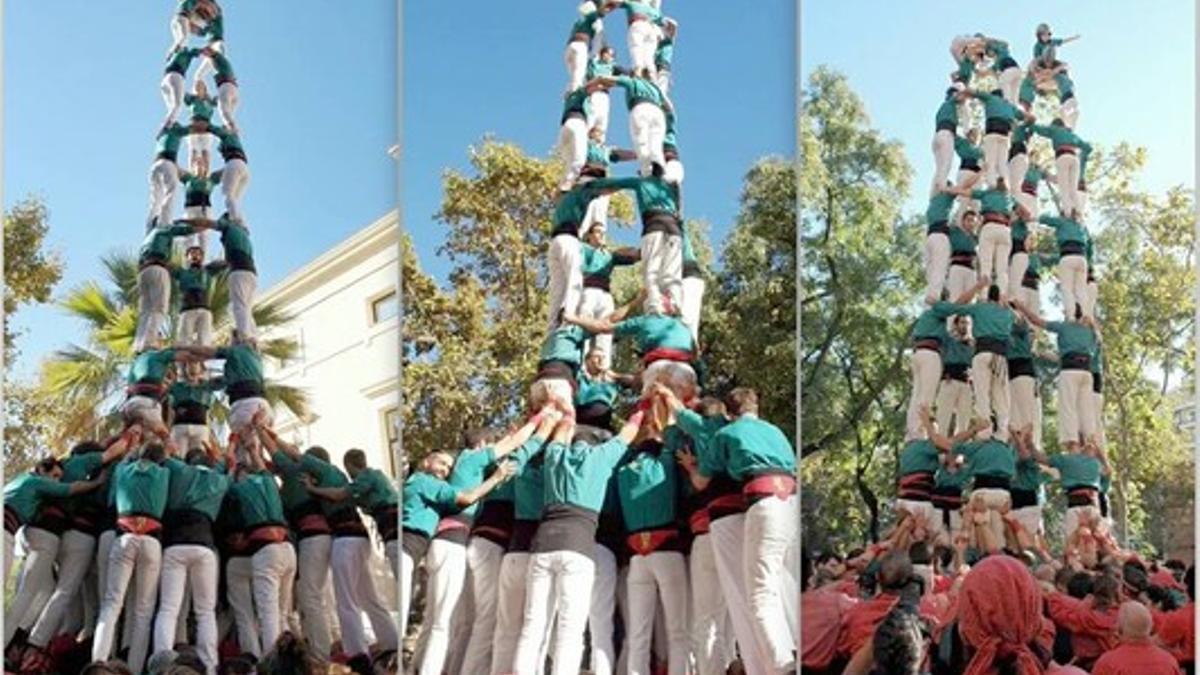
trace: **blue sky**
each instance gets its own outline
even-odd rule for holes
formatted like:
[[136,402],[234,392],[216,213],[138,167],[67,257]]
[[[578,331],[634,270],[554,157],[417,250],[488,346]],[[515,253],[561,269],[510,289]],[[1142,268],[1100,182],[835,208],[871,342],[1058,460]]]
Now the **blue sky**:
[[[227,51],[240,81],[242,102],[237,113],[252,176],[243,201],[254,240],[262,290],[395,207],[395,162],[385,153],[396,139],[396,3],[392,0],[358,0],[336,4],[317,0],[292,0],[286,21],[277,2],[225,2]],[[98,3],[89,0],[7,3],[4,26],[4,199],[7,206],[33,193],[44,197],[50,210],[50,245],[63,253],[67,268],[58,293],[100,274],[99,255],[116,249],[137,250],[148,208],[147,174],[153,157],[154,135],[165,113],[159,90],[175,1]],[[43,355],[83,336],[78,323],[49,306],[26,308],[17,315],[16,326],[27,331],[18,344],[23,353],[18,372],[31,374]]]
[[[490,133],[499,140],[516,142],[532,155],[548,156],[556,141],[566,75],[563,54],[578,3],[561,0],[538,0],[522,3],[407,2],[405,8],[404,76],[405,80],[403,195],[405,222],[426,270],[443,279],[451,266],[435,254],[445,235],[433,217],[442,202],[441,177],[445,168],[468,169],[467,148]],[[674,66],[672,98],[678,111],[679,142],[686,167],[685,197],[688,217],[707,220],[714,226],[714,240],[723,239],[736,215],[743,176],[756,159],[766,155],[794,156],[795,4],[792,0],[757,0],[753,3],[685,0],[664,0],[664,11],[680,23]],[[608,142],[621,147],[631,147],[623,93],[614,94]],[[628,65],[624,10],[608,16],[604,28],[621,64]],[[618,229],[614,237],[632,244],[637,233]],[[617,175],[630,175],[632,164],[621,164]]]
[[1081,33],[1082,38],[1059,49],[1060,58],[1069,64],[1081,110],[1076,132],[1094,144],[1110,145],[1123,140],[1147,147],[1150,156],[1141,187],[1159,192],[1176,184],[1194,185],[1195,109],[1195,15],[1192,1],[1132,3],[1109,0],[1090,3],[1080,12],[1080,3],[1054,3],[1014,0],[1002,3],[908,2],[861,1],[853,3],[805,2],[802,19],[802,78],[820,65],[831,65],[849,77],[850,84],[865,101],[873,125],[888,137],[902,141],[916,173],[909,209],[923,211],[933,167],[931,144],[934,114],[943,97],[953,65],[948,49],[953,36],[978,32],[1008,40],[1017,60],[1025,65],[1031,57],[1037,23],[1048,22],[1057,38]]

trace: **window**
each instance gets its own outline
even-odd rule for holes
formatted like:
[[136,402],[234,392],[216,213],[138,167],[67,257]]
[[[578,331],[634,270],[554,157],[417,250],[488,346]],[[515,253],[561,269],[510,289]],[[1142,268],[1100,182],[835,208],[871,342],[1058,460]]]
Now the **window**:
[[400,452],[400,415],[398,406],[383,410],[383,418],[385,442],[392,477],[400,477],[400,468],[397,463]]
[[375,297],[370,301],[371,317],[371,324],[374,325],[384,322],[396,317],[399,311],[398,296],[396,290],[390,290],[385,293]]

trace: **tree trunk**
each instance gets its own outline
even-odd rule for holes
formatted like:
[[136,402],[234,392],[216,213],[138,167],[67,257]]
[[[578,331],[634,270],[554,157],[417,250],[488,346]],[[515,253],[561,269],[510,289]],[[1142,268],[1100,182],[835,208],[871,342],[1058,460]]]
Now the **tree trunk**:
[[870,516],[867,533],[870,543],[875,543],[879,541],[879,509],[878,498],[864,479],[864,471],[856,470],[855,477],[856,488],[863,499],[868,509]]

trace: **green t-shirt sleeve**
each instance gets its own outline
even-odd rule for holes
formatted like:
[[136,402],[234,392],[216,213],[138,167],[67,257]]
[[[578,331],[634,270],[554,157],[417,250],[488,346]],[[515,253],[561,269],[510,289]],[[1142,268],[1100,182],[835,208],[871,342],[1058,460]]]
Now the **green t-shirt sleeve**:
[[638,334],[642,328],[644,321],[643,317],[635,317],[635,318],[623,320],[613,326],[613,336],[624,337]]
[[34,483],[35,491],[40,495],[44,495],[52,497],[65,497],[70,495],[71,484],[58,481],[40,476]]
[[1055,321],[1051,321],[1045,323],[1046,330],[1057,333],[1061,332],[1065,326],[1064,322]]
[[214,357],[220,359],[228,359],[231,353],[229,348],[225,347],[220,347],[215,350]]
[[677,423],[683,432],[694,439],[705,434],[705,430],[703,417],[694,411],[687,409],[679,411],[676,415]]
[[446,482],[435,479],[430,481],[423,491],[422,495],[425,500],[433,506],[438,507],[455,507],[457,503],[458,492]]
[[628,444],[620,438],[614,438],[598,446],[593,447],[590,451],[592,453],[598,453],[602,460],[613,468],[617,465],[628,449]]
[[346,487],[353,498],[357,500],[361,500],[372,491],[374,486],[366,479],[366,472],[362,472]]
[[86,473],[90,474],[103,466],[103,452],[94,452],[83,455],[83,462]]

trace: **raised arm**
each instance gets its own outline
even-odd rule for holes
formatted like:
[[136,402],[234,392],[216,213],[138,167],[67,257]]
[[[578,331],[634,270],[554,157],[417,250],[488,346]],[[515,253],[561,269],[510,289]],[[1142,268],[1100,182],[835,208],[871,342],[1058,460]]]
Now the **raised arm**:
[[456,497],[456,505],[461,508],[465,508],[477,502],[514,474],[517,468],[510,462],[504,462],[497,465],[496,470],[478,486],[470,490],[459,492]]
[[570,323],[581,327],[593,334],[604,334],[613,332],[615,323],[611,318],[606,319],[578,316],[574,314],[564,313],[562,318],[564,322]]
[[311,484],[311,479],[306,474],[304,481],[305,487],[308,493],[321,499],[328,501],[338,502],[346,500],[351,496],[348,488],[342,487],[318,487]]
[[142,438],[142,429],[140,425],[135,423],[128,428],[113,442],[104,450],[102,457],[102,463],[106,465],[111,463],[123,457],[126,453],[140,442]]
[[1040,328],[1045,328],[1046,322],[1040,316],[1036,314],[1023,303],[1019,300],[1013,299],[1009,301],[1028,322]]
[[523,426],[494,444],[493,451],[496,460],[503,458],[525,443],[535,432],[535,430],[540,430],[547,421],[557,419],[552,413],[552,409],[543,409],[530,418]]
[[255,418],[255,429],[261,442],[266,448],[272,452],[278,450],[283,452],[292,460],[298,462],[302,461],[303,457],[297,447],[293,444],[280,438],[275,430],[266,425],[265,421],[261,414]]

